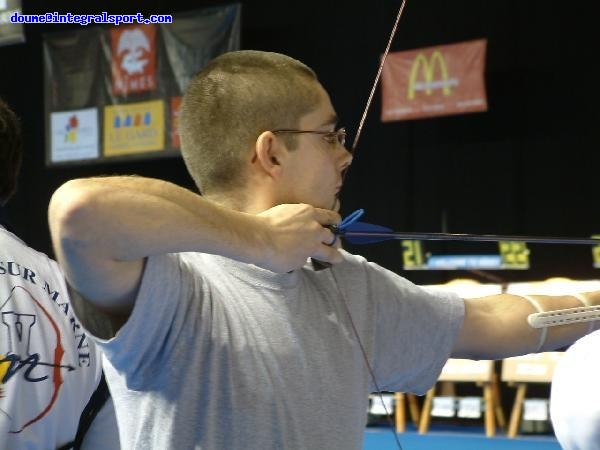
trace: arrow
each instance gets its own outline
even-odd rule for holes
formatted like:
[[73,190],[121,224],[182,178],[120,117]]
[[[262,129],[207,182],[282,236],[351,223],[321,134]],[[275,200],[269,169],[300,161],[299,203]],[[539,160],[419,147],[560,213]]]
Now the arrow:
[[600,238],[580,238],[558,237],[526,236],[508,235],[443,233],[427,232],[398,232],[384,226],[357,221],[364,213],[364,209],[359,209],[348,216],[336,227],[331,228],[334,233],[350,243],[360,245],[381,242],[389,240],[419,240],[452,241],[493,242],[507,241],[518,242],[552,244],[587,245],[600,245]]
[[380,242],[388,240],[420,240],[453,241],[493,242],[506,241],[551,244],[590,245],[600,245],[600,239],[592,238],[545,237],[535,236],[497,235],[486,234],[482,235],[472,234],[439,233],[417,232],[396,232],[386,227],[362,222],[356,222],[342,230],[334,230],[334,232],[352,244],[367,244]]

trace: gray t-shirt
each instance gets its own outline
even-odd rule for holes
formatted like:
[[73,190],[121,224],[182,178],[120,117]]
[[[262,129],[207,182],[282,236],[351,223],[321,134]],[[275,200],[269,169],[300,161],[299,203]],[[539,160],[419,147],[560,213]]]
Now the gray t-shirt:
[[319,449],[361,449],[369,393],[375,390],[364,361],[346,306],[366,351],[381,390],[423,393],[435,382],[453,347],[464,316],[463,301],[453,294],[427,292],[395,274],[344,251],[345,261],[329,270],[314,272],[308,263],[303,269],[281,275],[219,256],[196,253],[170,254],[148,258],[134,311],[113,340],[101,341],[105,352],[105,370],[115,404],[124,449]]

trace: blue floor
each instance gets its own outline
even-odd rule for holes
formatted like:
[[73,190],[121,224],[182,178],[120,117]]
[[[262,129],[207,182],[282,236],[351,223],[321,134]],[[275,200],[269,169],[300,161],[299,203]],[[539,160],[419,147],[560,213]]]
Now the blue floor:
[[[473,427],[454,427],[432,427],[427,434],[419,435],[414,429],[410,429],[406,432],[398,434],[402,450],[562,450],[554,436],[550,434],[519,436],[514,439],[509,439],[500,432],[497,436],[490,438],[485,437],[483,428]],[[363,450],[399,450],[390,427],[383,426],[381,427],[366,427]]]

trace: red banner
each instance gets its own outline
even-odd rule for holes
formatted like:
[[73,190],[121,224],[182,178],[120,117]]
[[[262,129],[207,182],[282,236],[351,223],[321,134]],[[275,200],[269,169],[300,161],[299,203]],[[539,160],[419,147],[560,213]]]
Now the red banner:
[[392,53],[388,55],[382,73],[382,121],[402,120],[486,111],[487,103],[484,80],[486,40],[477,40],[467,42]]
[[111,37],[112,57],[111,63],[113,79],[112,91],[114,95],[122,95],[127,96],[128,94],[152,91],[156,88],[156,28],[152,25],[138,25],[140,26],[122,27],[124,26],[115,27],[110,30]]
[[180,95],[175,97],[171,97],[171,147],[174,149],[180,149],[179,121],[182,97]]

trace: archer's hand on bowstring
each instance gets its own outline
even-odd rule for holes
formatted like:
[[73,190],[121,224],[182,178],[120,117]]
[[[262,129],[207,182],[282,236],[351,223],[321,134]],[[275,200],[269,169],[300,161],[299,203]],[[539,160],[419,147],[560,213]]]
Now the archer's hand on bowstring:
[[344,259],[339,251],[339,241],[329,227],[339,223],[342,219],[337,212],[330,210],[317,208],[304,204],[282,204],[269,209],[257,215],[260,225],[260,233],[262,253],[257,260],[256,264],[271,271],[283,273],[302,267],[308,258],[312,258],[332,264],[340,263]]

